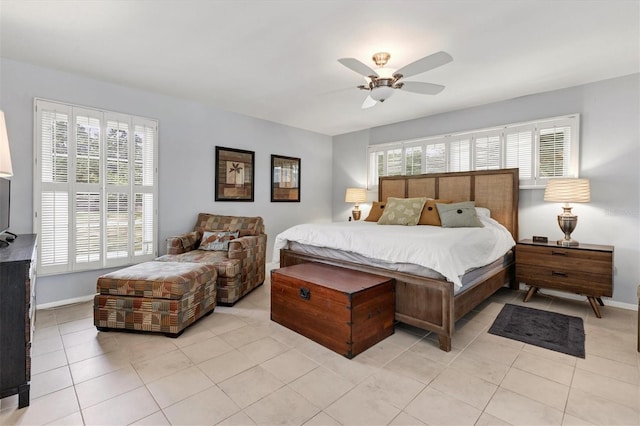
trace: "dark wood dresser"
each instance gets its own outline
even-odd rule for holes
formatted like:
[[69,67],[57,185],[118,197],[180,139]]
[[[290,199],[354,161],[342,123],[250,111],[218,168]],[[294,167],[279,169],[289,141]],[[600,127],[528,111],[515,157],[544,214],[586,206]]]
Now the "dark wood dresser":
[[587,296],[596,316],[601,317],[598,305],[604,306],[601,297],[611,297],[613,293],[613,261],[614,247],[606,245],[582,244],[572,247],[558,246],[555,241],[547,243],[535,243],[531,240],[522,240],[517,243],[516,250],[516,281],[528,284],[530,288],[523,301],[527,302],[539,288],[545,288],[575,293]]
[[320,263],[305,263],[273,270],[271,274],[271,319],[276,322],[348,358],[353,357],[394,333],[395,299],[394,279]]
[[35,278],[36,234],[31,234],[20,235],[8,246],[0,247],[0,399],[15,394],[19,394],[19,409],[29,405],[29,397],[31,374],[31,343],[33,334],[35,317]]

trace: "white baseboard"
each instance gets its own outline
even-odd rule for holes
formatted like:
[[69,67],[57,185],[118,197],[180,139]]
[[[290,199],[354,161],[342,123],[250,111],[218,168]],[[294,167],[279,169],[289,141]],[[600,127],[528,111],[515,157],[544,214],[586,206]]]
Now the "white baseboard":
[[[72,304],[85,302],[93,300],[95,294],[90,295],[68,299],[60,300],[48,303],[40,304],[36,304],[36,310],[49,309]],[[272,262],[266,264],[266,271],[268,274],[271,270],[279,267],[279,262]]]
[[[37,310],[54,308],[66,305],[85,302],[93,300],[95,294],[85,296],[36,305]],[[575,300],[584,300],[586,296],[546,289],[542,289],[538,292],[556,297],[565,298]],[[615,301],[607,299],[602,300],[606,306],[607,305],[624,309],[638,311],[638,305],[634,304]],[[279,267],[279,263],[276,262],[266,263],[266,270],[267,272],[275,268]],[[529,287],[521,283],[519,288],[526,291]]]
[[36,310],[49,309],[58,307],[68,305],[85,302],[93,300],[95,295],[94,294],[85,296],[68,299],[60,300],[48,303],[40,304],[36,304]]
[[[564,292],[548,289],[540,289],[539,293],[550,295],[556,297],[574,300],[585,300],[586,296],[570,293]],[[630,310],[638,311],[638,305],[630,303],[621,302],[615,301],[608,299],[603,299],[603,304],[610,306]],[[520,283],[520,290],[528,290],[529,287],[527,285]]]

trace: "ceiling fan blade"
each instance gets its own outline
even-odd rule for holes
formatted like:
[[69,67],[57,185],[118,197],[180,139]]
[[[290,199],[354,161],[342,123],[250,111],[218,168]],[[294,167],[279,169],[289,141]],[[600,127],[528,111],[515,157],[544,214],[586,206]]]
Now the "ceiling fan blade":
[[342,58],[338,60],[341,64],[355,72],[363,76],[368,77],[373,76],[378,77],[378,74],[371,68],[358,60],[354,58]]
[[453,59],[449,54],[443,51],[441,51],[413,62],[401,68],[394,73],[394,77],[400,75],[403,77],[407,77],[422,73],[451,62]]
[[445,86],[436,84],[420,82],[404,82],[400,88],[400,89],[406,91],[420,94],[435,95],[439,93],[444,90]]
[[377,102],[378,101],[374,100],[370,95],[366,97],[362,105],[362,109],[367,109],[372,107],[376,105]]

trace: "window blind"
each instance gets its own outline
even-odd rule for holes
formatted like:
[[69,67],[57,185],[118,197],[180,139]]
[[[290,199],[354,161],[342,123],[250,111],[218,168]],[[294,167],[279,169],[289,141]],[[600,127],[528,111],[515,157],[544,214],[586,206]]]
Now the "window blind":
[[34,198],[35,210],[34,227],[39,237],[39,273],[44,275],[117,266],[154,259],[157,252],[157,122],[151,119],[36,99],[35,107],[36,166],[34,170]]
[[[481,129],[408,141],[395,142],[382,145],[373,145],[369,147],[369,174],[368,187],[371,191],[376,189],[379,177],[402,173],[407,175],[422,173],[449,172],[506,168],[519,168],[520,188],[545,186],[546,179],[557,177],[578,177],[579,163],[579,114],[573,114],[569,116],[548,118],[522,123],[509,124],[489,129]],[[398,159],[404,161],[404,165]]]

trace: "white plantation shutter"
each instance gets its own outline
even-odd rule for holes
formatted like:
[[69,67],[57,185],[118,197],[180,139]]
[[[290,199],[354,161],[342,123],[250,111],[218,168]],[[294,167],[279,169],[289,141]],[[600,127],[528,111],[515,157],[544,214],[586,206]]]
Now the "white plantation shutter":
[[41,142],[41,165],[41,179],[43,183],[66,183],[68,180],[68,147],[69,141],[68,132],[70,108],[62,107],[48,110],[42,109],[39,113],[39,135]]
[[129,124],[118,120],[108,120],[106,130],[107,137],[106,140],[106,153],[107,185],[124,186],[128,185],[129,181],[129,148],[130,144],[129,137]]
[[[483,129],[408,141],[369,146],[369,189],[377,187],[378,177],[399,174],[403,169],[405,175],[416,174],[420,163],[423,173],[450,172],[507,168],[519,168],[520,188],[545,187],[547,178],[562,177],[578,177],[579,165],[579,114],[574,114],[569,116],[543,119],[524,123],[511,124],[489,129]],[[405,163],[404,168],[398,159],[404,159]]]
[[101,243],[102,239],[101,226],[101,197],[99,192],[76,192],[75,217],[75,243],[76,263],[82,263],[87,264],[100,262],[101,258]]
[[425,172],[428,173],[433,173],[446,172],[446,146],[443,140],[440,142],[428,142],[425,147],[425,159],[426,157]]
[[107,265],[114,266],[128,263],[130,254],[130,227],[131,223],[130,202],[132,175],[133,170],[130,166],[130,152],[133,147],[130,131],[131,127],[130,120],[127,116],[109,113],[106,117],[106,147],[105,151],[106,161],[106,218],[105,222],[106,232],[106,251]]
[[397,149],[393,149],[386,152],[386,156],[385,167],[387,176],[402,175],[402,148]]
[[135,163],[135,172],[134,185],[141,186],[152,187],[154,183],[155,151],[154,148],[155,134],[155,130],[151,123],[141,123],[135,125],[135,155],[134,159]]
[[[106,244],[106,255],[108,260],[121,259],[127,259],[129,255],[129,198],[127,193],[107,193],[106,220],[106,229],[107,233]],[[110,265],[114,265],[113,261]]]
[[541,127],[539,130],[539,157],[540,159],[538,172],[541,178],[551,178],[567,176],[570,162],[569,143],[571,136],[571,127],[561,127],[551,126],[549,127]]
[[153,250],[154,235],[153,206],[153,194],[149,193],[136,193],[134,200],[134,212],[135,216],[134,223],[134,255],[139,256],[152,254]]
[[505,167],[510,168],[519,168],[519,177],[521,182],[528,184],[534,184],[534,179],[533,170],[535,162],[534,149],[534,135],[535,129],[531,125],[529,129],[521,127],[512,130],[508,128],[505,132]]
[[153,259],[156,255],[157,239],[157,121],[148,119],[35,99],[37,157],[34,184],[35,228],[40,240],[39,273],[46,274],[105,268]]
[[76,167],[76,184],[99,184],[100,180],[100,159],[101,123],[100,118],[83,115],[75,115],[75,122],[76,124],[75,129],[76,133],[75,137]]
[[404,151],[405,153],[405,175],[414,175],[423,173],[422,167],[423,159],[423,150],[422,146],[416,146],[406,147]]
[[448,171],[452,172],[467,171],[471,170],[471,140],[468,138],[464,138],[456,139],[452,138],[448,144],[449,150],[449,167]]
[[156,153],[154,148],[155,134],[154,122],[137,119],[134,123],[134,166],[133,189],[134,193],[132,215],[132,221],[134,225],[133,238],[133,251],[135,257],[153,255],[156,230],[156,222],[153,215],[155,203],[155,175]]
[[501,168],[501,137],[500,133],[491,132],[487,134],[476,134],[473,139],[474,155],[474,170],[484,170],[497,169]]
[[101,267],[102,243],[101,233],[100,190],[101,177],[100,172],[100,156],[103,138],[102,113],[94,110],[74,107],[72,111],[74,133],[69,143],[70,149],[70,157],[76,160],[69,165],[75,178],[68,188],[74,195],[71,200],[72,208],[72,227],[75,231],[72,235],[70,247],[71,268],[78,269],[86,269],[97,268]]
[[38,232],[40,240],[38,246],[39,252],[37,258],[40,265],[48,267],[52,272],[60,272],[68,270],[70,239],[69,231],[70,225],[70,213],[71,209],[69,193],[69,154],[71,134],[70,127],[72,111],[69,106],[53,104],[38,110],[36,116],[36,136],[40,142],[36,148],[36,154],[40,160],[35,168],[36,176],[34,182],[39,183],[39,190],[34,192],[34,204],[41,207],[40,211],[36,210],[36,218],[41,226]]
[[402,144],[398,143],[390,144],[369,147],[368,181],[367,186],[369,190],[373,190],[377,189],[379,176],[403,175],[404,151]]
[[41,211],[40,209],[39,250],[38,259],[39,265],[49,268],[52,272],[66,271],[68,266],[69,258],[69,194],[65,191],[42,191],[40,201]]

